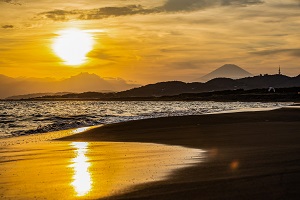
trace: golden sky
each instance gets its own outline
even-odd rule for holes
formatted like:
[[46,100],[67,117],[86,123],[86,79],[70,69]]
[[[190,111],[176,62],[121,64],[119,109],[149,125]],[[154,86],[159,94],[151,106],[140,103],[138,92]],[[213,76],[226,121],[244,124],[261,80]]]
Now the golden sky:
[[[102,77],[120,77],[126,80],[131,80],[141,84],[170,80],[192,81],[227,63],[236,64],[254,74],[267,73],[272,74],[276,73],[280,64],[284,74],[296,77],[300,72],[300,0],[159,0],[155,1],[137,0],[126,1],[122,0],[81,0],[75,1],[41,0],[0,0],[0,73],[12,77],[24,76],[29,77],[52,77],[59,78],[68,77],[83,72],[94,73]],[[53,49],[53,44],[64,30],[77,29],[89,34],[93,40],[93,48],[86,54],[86,62],[76,66],[66,64]]]

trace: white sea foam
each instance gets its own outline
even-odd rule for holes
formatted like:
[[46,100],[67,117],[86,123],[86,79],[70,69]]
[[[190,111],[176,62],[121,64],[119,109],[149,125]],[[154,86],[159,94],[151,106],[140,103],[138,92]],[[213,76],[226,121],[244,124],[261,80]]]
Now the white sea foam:
[[292,103],[271,103],[249,102],[204,102],[196,101],[192,102],[172,101],[168,102],[152,101],[127,101],[125,102],[95,101],[31,101],[6,101],[0,102],[0,138],[48,132],[66,129],[121,122],[141,119],[174,116],[194,115],[214,113],[236,110],[255,109],[276,108],[288,105]]

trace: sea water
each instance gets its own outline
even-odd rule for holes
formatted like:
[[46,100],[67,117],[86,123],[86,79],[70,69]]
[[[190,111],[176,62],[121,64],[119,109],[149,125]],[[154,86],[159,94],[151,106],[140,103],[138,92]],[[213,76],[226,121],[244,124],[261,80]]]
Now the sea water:
[[113,123],[150,118],[154,118],[172,116],[197,115],[222,112],[226,111],[252,109],[269,108],[276,108],[289,105],[291,103],[271,103],[249,102],[208,102],[192,101],[188,102],[180,101],[97,101],[2,101],[0,104],[0,138],[12,137],[24,135],[49,132],[74,128]]

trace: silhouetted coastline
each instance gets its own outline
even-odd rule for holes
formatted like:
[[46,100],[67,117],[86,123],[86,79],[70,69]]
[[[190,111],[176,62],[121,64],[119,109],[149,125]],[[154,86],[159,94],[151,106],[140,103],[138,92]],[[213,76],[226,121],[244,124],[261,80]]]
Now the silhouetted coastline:
[[278,88],[273,92],[268,91],[268,88],[261,89],[245,90],[241,89],[233,90],[218,91],[198,93],[185,93],[177,95],[169,96],[161,96],[157,97],[153,96],[138,97],[132,96],[123,96],[123,93],[106,93],[88,92],[76,94],[69,94],[54,96],[46,96],[34,98],[24,99],[19,100],[26,101],[212,101],[227,102],[231,101],[254,102],[300,102],[300,87],[295,87],[293,88]]

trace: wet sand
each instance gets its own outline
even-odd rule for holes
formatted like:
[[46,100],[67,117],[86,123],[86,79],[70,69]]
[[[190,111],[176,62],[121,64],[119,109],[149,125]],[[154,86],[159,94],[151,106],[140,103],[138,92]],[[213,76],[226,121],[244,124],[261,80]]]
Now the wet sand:
[[205,156],[205,152],[201,150],[182,147],[157,144],[122,142],[86,142],[52,141],[48,139],[58,136],[70,135],[76,132],[84,131],[86,129],[75,129],[73,130],[61,131],[45,134],[33,135],[25,137],[5,139],[0,142],[2,145],[0,151],[0,199],[97,199],[130,192],[134,190],[134,186],[147,183],[162,181],[168,178],[175,171],[182,168],[191,166],[202,161]]
[[32,199],[37,198],[58,199],[62,196],[66,199],[96,199],[100,198],[117,199],[298,199],[300,191],[300,108],[285,108],[277,110],[258,112],[230,113],[211,115],[175,117],[142,120],[102,126],[75,135],[65,134],[66,137],[54,141],[42,140],[32,143],[23,142],[19,145],[9,145],[1,147],[0,158],[0,199]]
[[115,196],[109,199],[298,199],[300,194],[300,108],[284,108],[278,110],[259,112],[231,113],[214,115],[191,116],[151,119],[108,125],[79,134],[64,138],[63,141],[103,141],[136,142],[154,143],[183,146],[193,148],[203,149],[208,152],[204,161],[195,166],[180,170],[173,174],[168,180],[140,185],[136,186],[134,191],[126,194]]

